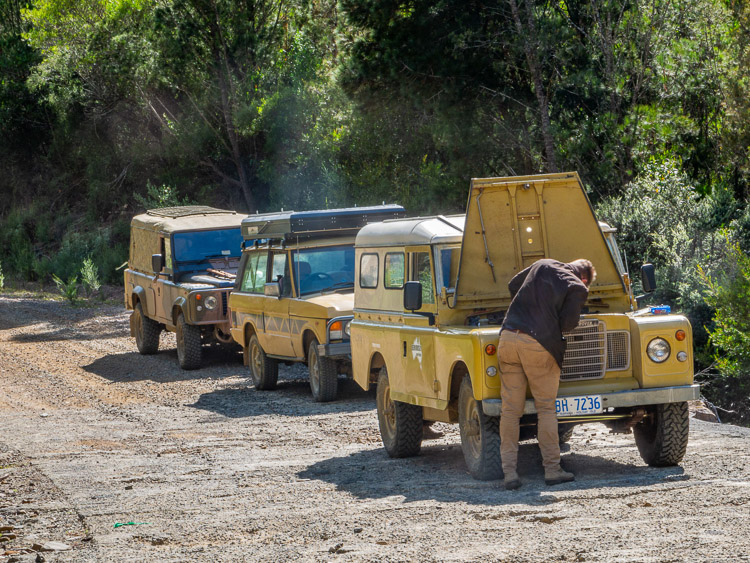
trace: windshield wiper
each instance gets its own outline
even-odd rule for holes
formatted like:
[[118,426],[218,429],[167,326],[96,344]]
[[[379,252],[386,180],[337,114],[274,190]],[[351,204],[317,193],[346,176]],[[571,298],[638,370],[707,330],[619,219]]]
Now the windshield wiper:
[[341,281],[343,282],[338,282],[328,287],[319,291],[322,293],[330,291],[334,291],[342,289],[351,287],[352,289],[354,286],[354,282],[346,281]]

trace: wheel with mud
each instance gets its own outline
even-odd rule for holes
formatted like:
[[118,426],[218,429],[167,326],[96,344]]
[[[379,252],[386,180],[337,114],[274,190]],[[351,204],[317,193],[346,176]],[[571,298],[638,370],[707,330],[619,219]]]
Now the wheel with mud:
[[250,369],[251,377],[255,388],[259,390],[272,390],[276,388],[278,377],[278,364],[277,360],[268,357],[260,345],[257,335],[253,334],[250,338],[246,347],[245,346],[246,363]]
[[136,304],[132,314],[132,322],[134,329],[137,348],[139,352],[144,355],[155,354],[158,350],[160,334],[162,329],[160,324],[144,315],[141,303]]
[[319,343],[314,339],[309,343],[308,355],[309,381],[313,397],[316,402],[328,402],[334,400],[337,394],[338,378],[338,367],[335,361],[324,356],[320,356],[317,348]]
[[679,402],[656,405],[650,409],[647,417],[635,426],[633,430],[637,447],[642,458],[648,465],[660,467],[677,465],[683,458],[687,448],[689,428],[689,415],[687,402]]
[[184,316],[181,312],[177,317],[176,330],[177,355],[180,367],[185,370],[191,370],[199,368],[201,363],[202,350],[201,335],[200,327],[188,324],[185,320]]
[[385,366],[380,371],[377,385],[376,402],[379,426],[382,440],[387,453],[391,458],[399,458],[415,456],[420,452],[423,435],[423,428],[422,407],[392,400],[387,370]]
[[499,417],[491,417],[484,414],[480,403],[474,399],[470,376],[466,375],[462,380],[459,392],[458,408],[459,424],[463,454],[470,473],[475,478],[481,480],[491,480],[500,479],[503,475],[502,471],[500,450]]

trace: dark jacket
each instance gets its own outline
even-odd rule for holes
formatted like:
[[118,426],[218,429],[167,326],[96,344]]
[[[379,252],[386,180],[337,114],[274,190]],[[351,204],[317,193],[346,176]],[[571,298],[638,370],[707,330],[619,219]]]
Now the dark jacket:
[[550,352],[560,366],[562,365],[566,344],[562,333],[573,330],[578,324],[581,311],[588,297],[588,289],[575,273],[572,267],[565,263],[550,259],[543,259],[536,262],[513,277],[509,284],[512,300],[503,323],[503,329],[516,329],[528,334],[537,340],[544,348]]

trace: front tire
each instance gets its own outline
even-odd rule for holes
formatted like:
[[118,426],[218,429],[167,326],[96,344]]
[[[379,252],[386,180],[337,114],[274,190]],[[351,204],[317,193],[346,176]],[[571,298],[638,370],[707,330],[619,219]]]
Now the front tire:
[[483,412],[481,403],[474,399],[470,377],[466,375],[462,380],[459,392],[458,410],[462,449],[467,466],[471,475],[478,480],[493,480],[503,478],[500,450],[499,418],[487,416]]
[[637,447],[642,458],[648,465],[658,467],[673,466],[678,464],[683,458],[687,448],[689,429],[689,414],[687,402],[680,402],[655,405],[649,412],[649,416],[644,420],[635,426],[633,430]]
[[257,335],[253,334],[250,338],[244,350],[248,357],[246,362],[250,369],[251,377],[255,388],[259,390],[272,390],[276,388],[278,377],[278,361],[272,358],[268,358],[260,344]]
[[308,358],[309,378],[312,395],[316,402],[328,402],[334,400],[337,394],[338,380],[338,367],[335,361],[329,358],[320,356],[317,349],[318,345],[317,340],[313,339],[310,343],[308,350]]
[[140,354],[145,355],[155,354],[158,350],[160,334],[162,329],[160,324],[144,315],[141,303],[136,303],[132,316],[132,320],[134,328],[137,348]]
[[199,368],[201,363],[202,351],[201,332],[200,327],[188,324],[185,320],[184,316],[181,312],[177,317],[176,332],[177,350],[178,360],[180,367],[185,370],[193,370]]
[[392,400],[390,393],[390,387],[387,370],[385,366],[381,369],[377,385],[376,400],[378,419],[382,442],[389,456],[393,458],[401,458],[415,456],[420,452],[423,435],[423,428],[422,407]]

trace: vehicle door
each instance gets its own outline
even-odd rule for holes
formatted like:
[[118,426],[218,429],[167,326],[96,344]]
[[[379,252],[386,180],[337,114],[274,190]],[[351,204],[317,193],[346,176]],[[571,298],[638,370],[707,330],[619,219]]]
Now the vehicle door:
[[166,234],[160,234],[159,239],[159,252],[164,258],[164,267],[161,272],[156,273],[153,285],[155,296],[156,317],[163,322],[172,323],[171,312],[175,297],[174,293],[173,272],[173,267],[170,237]]
[[263,305],[265,338],[260,340],[264,349],[268,354],[289,357],[295,356],[292,346],[292,324],[290,319],[291,287],[291,279],[289,275],[288,254],[285,250],[270,251],[267,284],[277,284],[279,295],[263,295],[264,301]]
[[264,293],[268,270],[269,252],[265,249],[255,249],[245,250],[238,273],[239,280],[231,297],[233,313],[236,317],[237,326],[244,329],[248,323],[253,326],[264,350],[266,349],[267,340],[263,307],[266,301]]
[[398,272],[399,260],[406,260],[405,269],[408,281],[419,281],[422,285],[422,308],[415,311],[403,311],[403,327],[401,331],[402,364],[407,384],[406,392],[420,397],[435,398],[439,393],[435,371],[435,320],[436,306],[433,265],[429,246],[422,247],[406,247],[406,253],[387,253],[385,257],[385,284],[398,283],[397,277],[389,278],[389,269],[394,275]]

